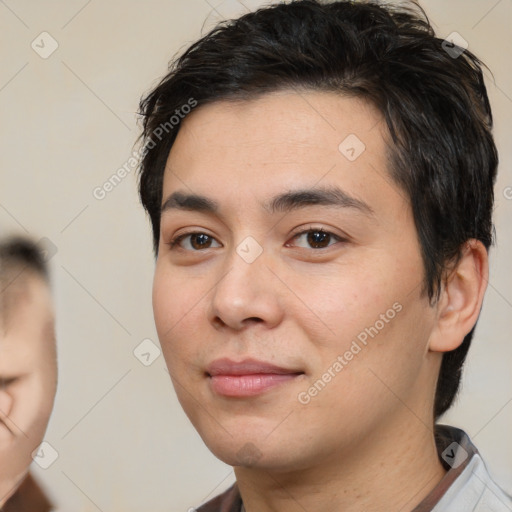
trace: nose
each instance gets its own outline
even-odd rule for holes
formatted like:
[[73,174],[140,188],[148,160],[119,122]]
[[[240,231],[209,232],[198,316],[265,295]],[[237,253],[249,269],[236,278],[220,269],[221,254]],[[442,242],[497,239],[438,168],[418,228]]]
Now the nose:
[[284,297],[279,294],[279,281],[267,265],[268,261],[263,252],[256,260],[249,262],[234,251],[228,263],[228,269],[214,289],[209,307],[209,319],[216,328],[223,328],[227,327],[237,330],[241,330],[252,324],[264,323],[266,328],[273,328],[281,322],[284,313],[283,302]]

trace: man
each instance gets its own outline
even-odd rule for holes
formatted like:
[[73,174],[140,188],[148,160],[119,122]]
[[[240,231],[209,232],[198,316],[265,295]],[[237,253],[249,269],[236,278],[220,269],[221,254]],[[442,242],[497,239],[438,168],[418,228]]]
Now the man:
[[352,2],[323,3],[305,0],[271,6],[222,25],[191,46],[141,104],[144,152],[140,172],[140,196],[152,222],[156,257],[153,303],[158,335],[180,403],[207,446],[220,459],[235,468],[236,485],[198,510],[230,512],[355,511],[512,511],[512,500],[492,481],[475,447],[462,430],[434,424],[456,397],[463,364],[482,305],[488,278],[488,250],[492,242],[493,187],[498,159],[491,132],[492,118],[478,58],[436,37],[421,9]]
[[0,303],[0,509],[4,512],[45,512],[52,509],[51,504],[28,472],[33,452],[42,442],[53,405],[56,388],[57,375],[53,309],[46,264],[36,245],[30,241],[19,237],[0,242],[0,284],[1,288]]

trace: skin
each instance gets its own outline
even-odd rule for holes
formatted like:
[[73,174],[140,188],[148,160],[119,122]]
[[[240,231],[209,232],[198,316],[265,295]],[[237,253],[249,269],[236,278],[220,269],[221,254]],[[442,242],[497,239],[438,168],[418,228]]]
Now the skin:
[[38,276],[23,277],[22,282],[13,284],[16,302],[9,309],[7,318],[3,318],[0,331],[0,505],[1,507],[14,492],[23,479],[32,460],[31,454],[42,442],[53,405],[56,390],[57,372],[54,327],[54,313],[48,285]]
[[[233,466],[247,512],[322,510],[367,511],[412,510],[444,476],[433,438],[433,399],[442,352],[456,348],[477,320],[487,280],[487,253],[481,243],[469,240],[458,267],[446,276],[440,300],[433,308],[422,291],[424,269],[410,204],[406,195],[389,177],[386,155],[387,131],[379,113],[364,101],[331,93],[279,91],[250,101],[214,103],[197,109],[185,119],[167,161],[163,185],[163,203],[174,192],[199,194],[219,203],[217,214],[169,207],[162,212],[160,243],[154,279],[153,298],[155,321],[164,354],[180,403],[207,446],[218,458]],[[304,372],[296,378],[256,396],[242,398],[219,396],[212,389],[206,367],[214,360],[225,356],[237,362],[249,357]],[[346,207],[313,205],[273,213],[263,205],[273,197],[292,190],[334,186],[371,207],[372,214]],[[321,378],[364,329],[371,326],[397,302],[402,309],[305,405],[297,397]],[[337,148],[349,134],[356,134],[367,148],[355,161],[349,161]],[[254,238],[264,251],[253,263],[246,263],[235,250],[248,235]],[[332,234],[323,247],[312,246],[301,232],[321,229]],[[203,233],[213,238],[185,237],[171,246],[172,239],[191,232]]]

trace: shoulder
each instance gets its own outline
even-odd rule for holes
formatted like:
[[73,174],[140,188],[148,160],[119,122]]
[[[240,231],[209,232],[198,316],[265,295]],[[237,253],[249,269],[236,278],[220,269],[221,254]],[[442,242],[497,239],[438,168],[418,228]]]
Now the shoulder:
[[480,455],[476,453],[471,460],[462,473],[453,484],[433,510],[436,512],[463,512],[470,510],[477,512],[510,512],[512,509],[512,498],[507,494],[495,483],[487,469],[486,465]]
[[465,432],[454,427],[442,426],[436,426],[436,439],[440,456],[450,467],[444,478],[432,493],[430,497],[436,497],[436,507],[427,509],[433,512],[465,512],[469,510],[476,512],[510,512],[512,508],[512,498],[508,495],[496,484],[488,470],[482,457]]

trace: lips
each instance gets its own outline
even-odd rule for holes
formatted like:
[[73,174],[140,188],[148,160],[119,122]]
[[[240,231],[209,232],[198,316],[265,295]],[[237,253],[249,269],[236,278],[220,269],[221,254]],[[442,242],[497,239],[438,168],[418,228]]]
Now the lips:
[[253,359],[248,359],[238,362],[225,358],[213,361],[206,369],[206,373],[213,391],[217,394],[229,397],[248,397],[258,395],[276,387],[292,381],[305,373],[301,370],[277,366],[266,362]]

